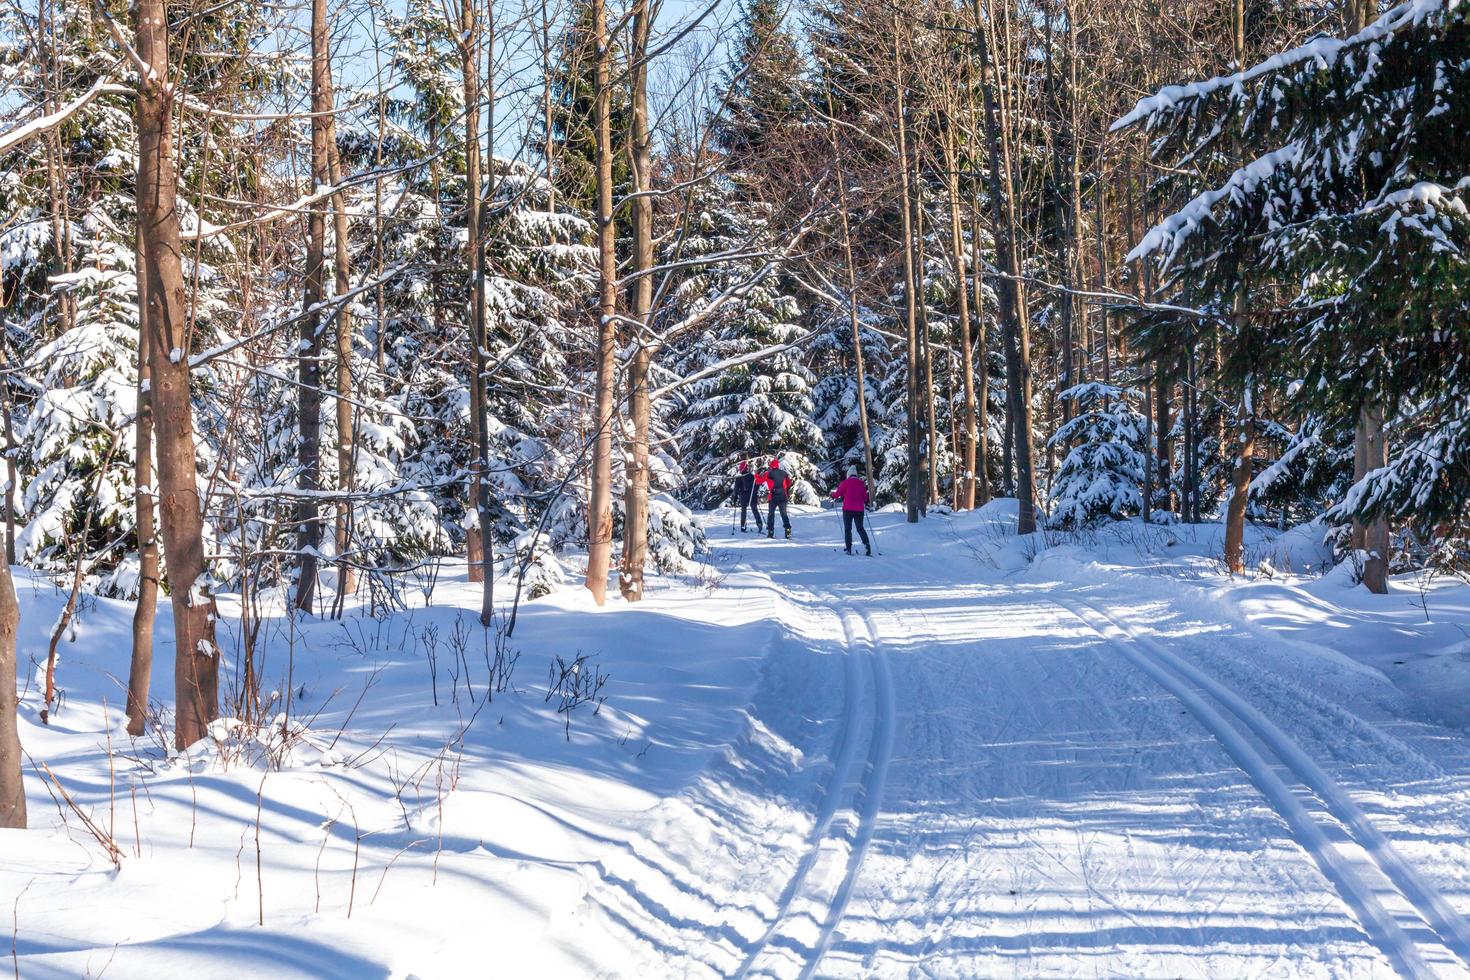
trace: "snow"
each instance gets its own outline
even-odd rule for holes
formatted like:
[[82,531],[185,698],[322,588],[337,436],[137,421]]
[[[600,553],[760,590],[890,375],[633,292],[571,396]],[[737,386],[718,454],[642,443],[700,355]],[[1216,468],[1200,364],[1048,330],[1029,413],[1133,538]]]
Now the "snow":
[[[343,621],[287,620],[279,607],[260,631],[262,688],[278,696],[251,719],[232,708],[186,756],[122,733],[119,678],[126,677],[132,606],[103,598],[83,608],[58,670],[64,705],[42,728],[34,686],[23,693],[21,741],[119,847],[119,867],[26,766],[31,831],[0,833],[0,928],[13,926],[20,975],[451,976],[497,974],[697,976],[1288,975],[1297,976],[1470,975],[1470,756],[1462,728],[1470,724],[1470,585],[1451,579],[1401,575],[1378,597],[1353,582],[1349,565],[1327,575],[1321,526],[1248,534],[1249,577],[1224,576],[1220,524],[1150,526],[1136,520],[1016,537],[1014,500],[909,526],[895,507],[871,515],[877,558],[843,556],[836,512],[794,506],[792,541],[734,534],[727,510],[703,516],[712,562],[648,578],[645,601],[597,609],[577,586],[525,603],[507,650],[520,653],[509,688],[491,694],[496,645],[477,625],[479,594],[459,565],[406,611],[375,620],[354,607]],[[40,659],[64,592],[20,569],[21,658]],[[580,655],[579,683],[605,676],[604,703],[558,712],[547,671]],[[218,594],[225,690],[238,687],[239,597]],[[153,696],[171,702],[172,627],[161,603]]]

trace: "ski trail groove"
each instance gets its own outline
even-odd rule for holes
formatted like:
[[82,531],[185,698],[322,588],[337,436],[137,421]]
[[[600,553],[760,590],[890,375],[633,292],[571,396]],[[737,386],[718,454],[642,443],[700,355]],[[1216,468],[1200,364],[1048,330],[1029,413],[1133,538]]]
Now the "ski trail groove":
[[[1292,830],[1297,841],[1334,885],[1367,933],[1402,974],[1415,977],[1439,975],[1425,959],[1419,943],[1409,936],[1350,862],[1252,739],[1264,746],[1298,780],[1317,797],[1427,929],[1458,962],[1452,964],[1463,971],[1470,967],[1470,924],[1455,913],[1446,900],[1408,865],[1356,804],[1293,739],[1232,690],[1189,663],[1152,638],[1125,625],[1085,599],[1051,599],[1124,655],[1130,662],[1184,704],[1258,788]],[[1211,699],[1237,720],[1233,723],[1211,703]]]
[[[777,910],[766,930],[751,947],[733,977],[770,973],[775,965],[763,966],[761,961],[768,957],[778,960],[806,955],[800,976],[809,976],[828,946],[847,901],[872,832],[891,735],[892,695],[885,662],[880,671],[876,664],[876,644],[871,633],[862,640],[855,634],[849,614],[835,597],[822,596],[836,606],[844,637],[844,708],[834,747],[832,768],[822,786],[820,802],[808,844],[777,903]],[[826,866],[845,854],[844,874],[834,889],[827,880]],[[792,932],[817,930],[809,945]],[[856,761],[864,737],[869,743],[865,762]],[[882,765],[874,764],[881,747]],[[857,823],[848,827],[850,815]]]
[[867,636],[867,659],[873,684],[874,716],[867,763],[861,787],[861,810],[844,877],[833,898],[816,947],[806,967],[799,975],[804,979],[812,976],[831,945],[850,899],[876,828],[883,790],[891,757],[895,711],[891,672],[870,614],[858,614],[844,607],[841,611],[845,632],[852,638],[851,621],[857,618]]

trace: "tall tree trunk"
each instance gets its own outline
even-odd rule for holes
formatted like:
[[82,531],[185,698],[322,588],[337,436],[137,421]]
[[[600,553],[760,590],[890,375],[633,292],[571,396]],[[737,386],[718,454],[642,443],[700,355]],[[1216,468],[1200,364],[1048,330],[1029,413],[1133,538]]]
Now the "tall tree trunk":
[[145,264],[141,239],[136,248],[138,276],[138,307],[140,314],[138,354],[137,417],[135,428],[135,519],[139,558],[139,592],[132,622],[132,643],[127,698],[127,732],[136,737],[144,734],[151,681],[154,629],[159,581],[158,545],[155,524],[152,460],[153,425],[151,407],[148,333],[143,324],[141,313],[147,306],[146,279],[142,274]]
[[[326,226],[323,204],[313,205],[308,212],[306,263],[298,362],[298,486],[302,493],[295,508],[298,531],[298,579],[294,606],[307,613],[312,610],[317,582],[322,529],[316,495],[321,490],[322,338],[323,322],[320,308],[325,295],[325,248]],[[331,106],[330,31],[326,0],[312,0],[311,170],[313,189],[331,185],[328,145]]]
[[1251,391],[1252,383],[1248,378],[1242,403],[1238,438],[1232,471],[1231,494],[1227,507],[1224,551],[1227,568],[1232,575],[1244,571],[1244,532],[1256,432],[1253,414],[1254,406]]
[[481,81],[481,28],[475,0],[460,0],[460,49],[465,106],[465,133],[467,209],[466,216],[466,264],[472,288],[468,321],[472,354],[471,405],[475,460],[470,493],[472,509],[476,518],[472,535],[472,580],[482,583],[480,623],[489,627],[493,616],[493,530],[488,481],[488,411],[486,401],[488,331],[487,327],[483,235],[483,187],[480,112],[482,98]]
[[829,143],[837,171],[838,212],[841,231],[847,294],[847,308],[850,328],[852,334],[860,428],[864,455],[864,475],[870,500],[876,499],[875,477],[871,435],[867,408],[865,367],[857,293],[857,285],[853,254],[846,181],[845,159],[836,134],[834,107],[830,85],[826,89],[827,113],[826,126]]
[[171,127],[172,82],[168,55],[168,31],[164,0],[138,0],[135,7],[137,51],[151,70],[138,86],[139,155],[137,185],[139,228],[145,260],[147,306],[142,315],[146,324],[159,488],[159,510],[164,556],[168,568],[175,633],[176,748],[183,749],[205,736],[208,724],[217,716],[218,652],[214,634],[215,604],[207,589],[202,508],[197,486],[179,222]]
[[906,518],[909,523],[917,523],[920,515],[921,496],[925,491],[921,481],[920,462],[919,388],[919,362],[917,308],[922,299],[916,295],[917,271],[914,266],[913,230],[904,84],[901,63],[899,21],[896,13],[892,18],[896,108],[902,220],[903,258],[905,282],[906,363],[907,479],[906,486]]
[[[1094,196],[1095,227],[1094,231],[1097,267],[1097,291],[1101,294],[1107,293],[1108,267],[1106,224],[1106,202],[1107,188],[1102,177],[1104,162],[1104,150],[1100,145],[1098,153],[1098,176]],[[1104,384],[1112,386],[1112,338],[1108,307],[1104,305],[1098,308],[1096,315],[1101,331],[1101,351],[1102,371]]]
[[[1238,411],[1237,455],[1233,457],[1230,497],[1226,508],[1225,547],[1225,561],[1230,574],[1238,574],[1243,570],[1245,521],[1255,435],[1253,391],[1253,379],[1247,376],[1242,385]],[[1232,317],[1236,344],[1240,343],[1251,328],[1248,313],[1248,270],[1243,268],[1238,271],[1237,283],[1232,298]],[[1244,66],[1244,0],[1234,0],[1232,7],[1232,30],[1234,65],[1238,70]],[[1221,350],[1217,339],[1212,345],[1217,383],[1223,374]],[[1224,418],[1221,414],[1219,438],[1222,446],[1227,443]],[[1241,150],[1237,142],[1235,149],[1238,158]]]
[[[1145,420],[1144,443],[1144,478],[1141,505],[1141,516],[1145,525],[1152,520],[1152,509],[1155,490],[1155,468],[1153,449],[1155,435],[1152,392],[1152,386],[1145,377],[1144,384],[1144,416]],[[1143,370],[1146,376],[1148,365],[1144,361]]]
[[1199,491],[1200,477],[1198,435],[1198,395],[1197,382],[1198,374],[1195,363],[1195,355],[1192,339],[1186,343],[1183,386],[1184,406],[1183,434],[1184,442],[1183,507],[1186,521],[1193,524],[1200,523]]
[[960,361],[962,404],[961,472],[958,481],[958,509],[970,509],[975,506],[976,460],[977,441],[973,353],[968,291],[968,271],[965,253],[963,227],[959,197],[957,135],[953,127],[947,127],[945,134],[944,145],[950,220],[951,247],[956,278],[956,295],[960,325]]
[[634,341],[626,379],[628,407],[632,422],[632,443],[625,451],[625,487],[624,542],[619,592],[627,601],[637,601],[643,597],[647,544],[650,482],[649,445],[651,403],[649,387],[653,348],[649,332],[653,300],[652,269],[654,265],[651,134],[649,123],[647,90],[648,48],[653,13],[648,0],[636,0],[633,8],[632,43],[629,51],[632,106],[632,189],[636,195],[632,203],[633,245],[633,280],[629,292],[630,313],[640,334]]
[[[7,349],[8,333],[4,313],[6,301],[3,292],[3,281],[0,281],[0,368],[5,368],[6,376],[0,382],[0,410],[3,414],[3,432],[5,444],[5,457],[4,536],[6,564],[16,564],[15,543],[15,497],[18,487],[18,476],[16,462],[16,452],[18,448],[14,435],[13,416],[14,401],[9,372],[11,365]],[[140,277],[142,271],[140,266],[138,272]]]
[[598,606],[604,603],[612,546],[612,463],[617,332],[617,304],[616,231],[614,226],[611,127],[611,61],[605,0],[592,0],[593,38],[596,59],[594,116],[599,267],[599,311],[597,364],[594,400],[594,445],[591,464],[589,509],[587,524],[589,543],[588,566],[585,583]]
[[0,829],[24,829],[27,825],[27,811],[22,774],[22,751],[18,733],[17,659],[17,634],[20,616],[9,565],[5,563],[0,569]]
[[1002,274],[999,285],[1001,319],[1005,336],[1008,387],[1007,396],[1016,467],[1018,507],[1018,534],[1029,534],[1036,530],[1036,489],[1031,411],[1031,365],[1029,327],[1018,253],[1018,223],[1014,205],[1014,189],[1008,139],[1009,120],[1004,118],[1004,105],[997,95],[999,80],[987,33],[989,22],[985,16],[981,0],[973,0],[976,23],[975,37],[981,64],[986,136],[990,162],[988,181],[991,209],[996,225],[996,251]]
[[913,174],[910,183],[913,193],[913,233],[915,284],[920,333],[920,361],[922,368],[920,379],[920,391],[924,400],[925,428],[924,474],[926,482],[925,505],[920,509],[927,517],[927,506],[939,503],[938,480],[939,442],[936,407],[936,389],[932,348],[932,329],[927,306],[925,281],[926,277],[924,215],[921,191],[921,157],[916,143],[914,150]]
[[[1067,3],[1066,32],[1068,43],[1062,56],[1064,60],[1061,83],[1055,82],[1056,45],[1051,42],[1053,18],[1047,18],[1048,42],[1045,48],[1048,80],[1061,88],[1056,122],[1057,142],[1052,151],[1052,177],[1056,190],[1053,210],[1057,255],[1063,286],[1057,298],[1061,337],[1060,366],[1060,384],[1064,391],[1078,383],[1078,346],[1086,346],[1079,340],[1077,291],[1080,286],[1077,257],[1079,224],[1077,210],[1078,161],[1076,123],[1075,61],[1072,41],[1075,27]],[[1064,398],[1061,405],[1063,425],[1072,419],[1075,403],[1072,398]],[[1048,446],[1048,468],[1051,460],[1051,452]]]
[[[353,323],[349,307],[344,304],[336,312],[336,378],[335,417],[337,433],[338,490],[349,495],[354,487],[355,449],[356,432],[352,396]],[[356,570],[348,556],[351,546],[352,516],[350,499],[343,499],[336,504],[335,549],[339,557],[338,604],[356,591]],[[334,254],[334,292],[340,299],[350,291],[349,227],[344,192],[339,190],[332,198],[335,243]],[[343,179],[339,153],[336,142],[334,117],[327,116],[327,143],[330,178],[333,186],[340,187]],[[334,96],[329,90],[327,102],[334,105]],[[327,84],[332,85],[328,72]]]
[[[1359,463],[1355,468],[1355,478],[1360,480],[1372,471],[1386,466],[1388,462],[1387,442],[1384,427],[1384,413],[1380,403],[1370,400],[1364,404],[1359,413],[1355,443],[1361,443],[1361,452],[1356,454]],[[1354,522],[1355,535],[1361,529],[1361,548],[1367,552],[1363,572],[1363,583],[1374,594],[1386,594],[1390,540],[1390,530],[1387,520],[1377,519],[1365,525]]]
[[[1355,451],[1354,482],[1360,481],[1371,471],[1387,465],[1387,445],[1384,429],[1385,413],[1381,402],[1369,398],[1360,405],[1355,426]],[[1368,552],[1363,571],[1363,584],[1374,594],[1387,594],[1387,562],[1390,543],[1390,529],[1386,520],[1381,518],[1367,523],[1355,519],[1352,528],[1352,547]],[[1365,30],[1377,16],[1377,4],[1372,0],[1347,0],[1344,6],[1344,28],[1348,36]]]
[[[22,772],[22,751],[18,733],[17,654],[16,640],[19,622],[19,610],[14,591],[10,567],[14,562],[14,517],[12,507],[15,489],[14,442],[11,429],[11,402],[9,377],[4,382],[4,412],[8,482],[6,488],[5,512],[6,520],[6,560],[0,574],[0,829],[24,829],[27,825],[27,813]],[[0,282],[0,351],[5,343],[3,282]],[[4,367],[10,367],[7,356]]]
[[[540,45],[542,84],[541,108],[542,112],[543,152],[546,170],[547,192],[547,212],[557,213],[554,125],[553,104],[552,23],[548,0],[540,0]],[[554,240],[556,235],[554,227],[551,233]]]
[[[977,371],[975,452],[976,456],[977,504],[984,505],[991,501],[991,493],[988,478],[989,398],[989,334],[985,311],[985,292],[983,275],[981,186],[979,180],[972,180],[971,195],[971,236],[975,259],[972,281],[974,314],[978,333],[975,342],[979,361]],[[971,85],[971,90],[966,100],[970,131],[978,138],[980,130],[976,101],[975,86]]]

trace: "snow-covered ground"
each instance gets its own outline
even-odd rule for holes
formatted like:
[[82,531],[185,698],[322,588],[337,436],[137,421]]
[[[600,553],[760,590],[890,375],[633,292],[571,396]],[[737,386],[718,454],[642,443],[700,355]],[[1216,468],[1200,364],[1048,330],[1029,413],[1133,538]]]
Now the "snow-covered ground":
[[[475,620],[476,590],[447,570],[430,602],[378,620],[358,612],[339,622],[265,622],[266,688],[290,692],[288,741],[236,731],[220,750],[169,759],[155,739],[129,740],[120,719],[131,607],[101,599],[86,609],[58,669],[65,706],[41,728],[34,681],[25,697],[22,742],[56,782],[27,767],[32,830],[0,833],[0,932],[11,931],[20,976],[517,976],[1470,975],[1470,587],[1408,576],[1379,598],[1330,571],[1310,529],[1253,538],[1253,578],[1233,583],[1219,573],[1220,528],[1118,526],[1082,535],[1012,536],[1012,503],[908,526],[896,512],[876,516],[878,558],[844,557],[835,512],[800,513],[792,542],[729,534],[728,514],[710,515],[715,562],[705,575],[654,580],[647,602],[596,609],[575,589],[526,604],[509,647],[520,654],[508,689],[487,697],[494,645]],[[64,596],[41,578],[21,577],[22,657],[40,659]],[[582,653],[581,677],[605,675],[604,702],[557,712],[547,668]],[[160,622],[155,694],[170,699],[172,651],[166,612]],[[116,841],[117,867],[97,836]]]

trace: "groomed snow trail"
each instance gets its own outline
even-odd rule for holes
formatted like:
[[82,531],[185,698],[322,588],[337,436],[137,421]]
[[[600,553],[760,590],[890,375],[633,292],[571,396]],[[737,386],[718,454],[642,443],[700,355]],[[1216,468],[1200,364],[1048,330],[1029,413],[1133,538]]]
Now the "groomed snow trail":
[[[739,559],[771,576],[786,639],[774,643],[766,679],[749,708],[752,729],[780,736],[781,752],[731,753],[694,788],[703,852],[668,855],[667,865],[686,861],[704,899],[697,911],[632,930],[658,939],[646,963],[662,972],[751,976],[1237,975],[1470,977],[1470,854],[1464,844],[1470,787],[1462,753],[1439,751],[1446,732],[1415,720],[1385,717],[1365,695],[1363,714],[1319,691],[1374,690],[1374,678],[1292,653],[1249,631],[1185,584],[1164,577],[1048,574],[1047,560],[1008,566],[983,544],[1001,540],[974,515],[905,529],[898,514],[877,518],[882,558],[845,557],[834,513],[798,516],[793,542],[739,538]],[[750,802],[757,796],[777,804],[779,819]]]

